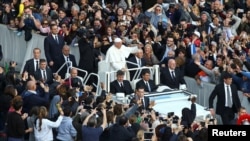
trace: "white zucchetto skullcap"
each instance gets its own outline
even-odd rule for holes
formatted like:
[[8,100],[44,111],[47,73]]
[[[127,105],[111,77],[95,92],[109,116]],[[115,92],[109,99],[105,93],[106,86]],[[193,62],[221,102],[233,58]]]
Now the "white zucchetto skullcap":
[[115,38],[114,42],[117,43],[117,42],[121,42],[123,41],[119,38]]

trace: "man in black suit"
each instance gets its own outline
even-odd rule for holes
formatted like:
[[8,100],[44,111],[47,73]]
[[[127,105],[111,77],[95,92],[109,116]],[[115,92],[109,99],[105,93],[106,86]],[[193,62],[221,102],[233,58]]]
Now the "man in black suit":
[[144,96],[145,92],[144,87],[139,87],[136,89],[136,93],[132,100],[131,99],[130,104],[134,103],[135,104],[138,102],[136,101],[140,101],[140,103],[141,103],[139,107],[139,111],[145,110],[149,110],[150,108],[150,101],[148,97]]
[[[70,47],[68,45],[64,45],[62,51],[62,55],[60,56],[59,69],[63,64],[64,66],[58,73],[61,77],[63,80],[65,77],[65,73],[66,75],[68,68],[69,70],[70,64],[70,63],[66,63],[68,64],[64,65],[65,62],[70,61],[71,61],[72,66],[75,67],[77,67],[76,60],[75,61],[75,56],[71,54],[70,53]],[[67,73],[70,73],[70,69],[69,72]]]
[[213,113],[214,113],[213,104],[215,97],[217,96],[216,110],[216,114],[220,115],[222,119],[223,124],[226,125],[230,124],[230,120],[231,122],[235,117],[235,113],[237,113],[237,111],[241,106],[241,105],[237,91],[237,87],[233,84],[232,83],[232,78],[231,74],[227,73],[225,73],[223,77],[224,83],[219,83],[221,84],[216,85],[209,98],[209,104],[210,112]]
[[53,73],[55,73],[59,68],[60,57],[62,54],[62,49],[64,45],[65,44],[64,39],[61,35],[58,35],[58,26],[54,24],[53,23],[50,27],[51,31],[51,34],[47,36],[44,40],[44,48],[45,54],[48,64],[49,67],[51,68]]
[[161,84],[166,85],[172,89],[179,89],[180,84],[186,84],[185,79],[184,81],[184,76],[182,76],[180,70],[176,68],[176,61],[173,59],[169,59],[168,62],[168,67],[162,67],[161,70],[160,76],[161,80]]
[[38,81],[40,81],[44,83],[49,85],[53,83],[53,74],[51,70],[47,65],[47,63],[45,59],[40,59],[40,65],[39,69],[37,69],[34,75],[35,79]]
[[[143,51],[142,49],[138,49],[138,50],[134,56],[133,54],[130,58],[129,57],[127,61],[131,62],[132,63],[127,63],[127,65],[128,69],[139,68],[145,66],[146,66],[146,61],[143,57]],[[134,76],[135,76],[137,70],[133,70],[131,71],[130,72],[130,80],[132,81]],[[136,75],[140,77],[140,74],[138,74]],[[138,71],[139,73],[139,70]]]
[[41,54],[41,49],[39,48],[34,48],[33,51],[33,58],[26,61],[23,71],[23,73],[26,72],[28,72],[29,77],[30,76],[34,76],[35,72],[35,71],[39,69],[40,58]]
[[111,82],[110,85],[110,93],[115,94],[119,92],[124,93],[126,94],[124,95],[129,95],[133,93],[134,93],[134,91],[131,86],[130,82],[128,80],[124,80],[124,72],[122,70],[118,70],[116,74],[117,79]]
[[144,87],[144,90],[147,92],[151,92],[155,91],[158,87],[158,85],[157,87],[154,81],[150,79],[150,70],[148,69],[143,69],[142,72],[142,79],[137,82],[136,85],[136,89],[140,87]]

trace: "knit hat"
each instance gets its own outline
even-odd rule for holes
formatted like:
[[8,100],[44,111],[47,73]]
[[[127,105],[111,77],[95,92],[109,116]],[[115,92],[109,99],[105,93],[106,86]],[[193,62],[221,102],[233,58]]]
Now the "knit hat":
[[207,16],[208,21],[211,21],[211,17],[210,14],[206,11],[202,11],[200,15],[204,14],[208,15]]

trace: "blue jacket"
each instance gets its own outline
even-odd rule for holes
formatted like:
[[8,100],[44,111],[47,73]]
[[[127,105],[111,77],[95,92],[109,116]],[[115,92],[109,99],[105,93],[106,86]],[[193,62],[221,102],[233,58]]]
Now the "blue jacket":
[[49,93],[40,94],[38,93],[34,93],[31,91],[27,91],[29,90],[25,91],[22,95],[23,99],[23,112],[28,113],[29,113],[32,107],[37,106],[45,106],[47,107],[49,103]]
[[72,119],[73,118],[64,116],[62,121],[59,127],[58,128],[58,133],[56,138],[59,140],[64,141],[74,141],[74,139],[76,136],[77,132],[75,128],[74,128],[72,123]]

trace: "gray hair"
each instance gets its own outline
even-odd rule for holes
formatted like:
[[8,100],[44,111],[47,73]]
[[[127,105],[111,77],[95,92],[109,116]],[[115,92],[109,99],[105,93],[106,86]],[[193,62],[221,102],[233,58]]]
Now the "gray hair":
[[75,10],[79,12],[80,12],[80,7],[76,4],[74,4],[71,8],[71,10]]

